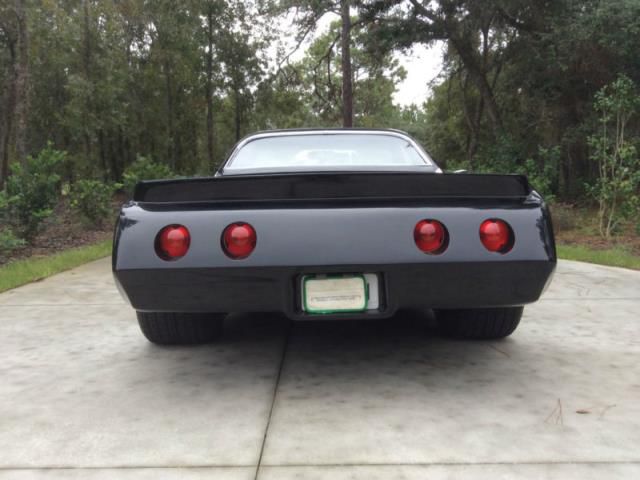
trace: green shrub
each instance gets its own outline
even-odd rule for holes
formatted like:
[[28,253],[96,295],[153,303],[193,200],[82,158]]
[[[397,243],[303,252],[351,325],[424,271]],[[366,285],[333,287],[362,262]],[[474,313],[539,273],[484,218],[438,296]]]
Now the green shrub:
[[71,186],[69,195],[71,207],[81,216],[84,221],[94,226],[99,226],[112,212],[111,200],[115,189],[115,185],[106,184],[97,180],[79,180]]
[[16,237],[11,229],[6,228],[1,230],[0,231],[0,256],[7,255],[14,251],[16,249],[25,245],[27,243],[22,239]]
[[123,175],[123,180],[124,188],[127,193],[132,194],[134,190],[136,183],[143,180],[148,180],[172,178],[175,177],[175,173],[165,164],[154,163],[150,157],[138,156],[135,162],[130,165],[125,171]]
[[530,183],[535,189],[539,193],[543,196],[548,203],[552,203],[555,198],[553,191],[558,179],[558,168],[561,152],[559,145],[551,148],[547,148],[539,147],[537,161],[533,159],[527,159],[523,166],[516,168],[516,172],[527,176]]
[[61,178],[59,173],[65,161],[66,152],[55,150],[50,144],[35,157],[28,157],[24,165],[16,163],[11,166],[11,174],[7,179],[2,201],[0,201],[2,213],[8,224],[12,225],[21,237],[31,239],[38,231],[43,220],[50,216],[55,205],[59,198]]
[[561,155],[561,150],[559,146],[547,148],[540,146],[533,158],[528,158],[522,163],[522,153],[525,147],[509,136],[503,136],[498,139],[484,151],[480,166],[477,171],[485,173],[501,173],[506,174],[513,173],[526,175],[530,183],[536,191],[542,195],[549,204],[555,200],[554,194],[558,181],[558,167]]
[[525,149],[523,145],[509,135],[504,135],[486,145],[478,152],[477,165],[473,170],[483,173],[511,174],[516,172],[519,166],[521,169],[521,163]]

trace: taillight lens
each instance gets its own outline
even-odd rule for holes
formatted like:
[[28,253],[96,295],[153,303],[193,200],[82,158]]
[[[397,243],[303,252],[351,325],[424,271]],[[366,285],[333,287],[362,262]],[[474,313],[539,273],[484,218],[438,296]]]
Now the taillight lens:
[[427,219],[417,223],[414,230],[414,238],[416,245],[422,252],[430,254],[440,254],[447,248],[448,242],[448,233],[445,226],[437,220]]
[[165,260],[170,261],[176,260],[186,255],[190,245],[190,235],[188,229],[181,225],[170,225],[163,228],[156,237],[155,246],[156,252],[159,257]]
[[497,219],[489,219],[482,223],[479,231],[481,240],[485,248],[491,252],[506,253],[512,249],[515,240],[513,232],[510,226],[504,221]]
[[224,231],[222,237],[222,245],[225,252],[228,256],[234,259],[240,259],[248,257],[256,247],[257,239],[256,231],[250,224],[242,222],[237,222],[227,226]]

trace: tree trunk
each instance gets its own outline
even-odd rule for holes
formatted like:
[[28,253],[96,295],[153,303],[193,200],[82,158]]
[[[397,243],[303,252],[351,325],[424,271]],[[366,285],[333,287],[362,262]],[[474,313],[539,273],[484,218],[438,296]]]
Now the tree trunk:
[[214,149],[214,131],[212,79],[213,75],[213,8],[209,3],[207,17],[207,38],[208,48],[206,62],[206,78],[205,91],[207,111],[207,142],[208,164],[211,169],[215,168]]
[[6,84],[5,91],[3,97],[0,101],[0,190],[3,187],[9,173],[9,155],[10,139],[12,124],[13,99],[11,94],[13,85]]
[[174,113],[174,101],[173,97],[171,75],[169,62],[165,60],[164,65],[166,86],[167,104],[168,135],[167,154],[170,167],[174,170],[176,166],[175,151]]
[[17,160],[24,164],[26,160],[27,152],[27,128],[29,105],[29,69],[28,58],[29,40],[25,4],[25,0],[15,0],[15,12],[17,20],[17,41],[15,71],[15,108],[14,112],[15,124],[15,151]]
[[349,0],[341,0],[341,17],[342,21],[341,44],[342,56],[341,60],[342,70],[342,90],[343,112],[343,127],[348,128],[353,126],[353,95],[352,74],[350,48],[351,25],[350,10],[350,5]]
[[235,125],[235,139],[237,143],[241,137],[241,117],[240,92],[238,87],[235,87],[234,90]]
[[99,156],[101,164],[103,176],[103,180],[108,180],[110,174],[107,162],[107,157],[108,155],[106,151],[107,145],[107,141],[105,141],[105,136],[102,128],[98,128],[98,144]]
[[472,45],[468,43],[465,39],[451,37],[450,41],[462,61],[471,81],[473,82],[483,100],[485,109],[495,134],[501,134],[503,130],[503,125],[501,115],[495,97],[493,90],[487,78],[486,73],[479,63]]
[[126,165],[125,140],[125,136],[121,125],[118,129],[118,133],[117,152],[113,158],[112,164],[113,172],[113,179],[117,181],[121,181],[124,167]]
[[7,80],[2,90],[0,98],[0,188],[2,188],[9,173],[9,157],[13,115],[15,104],[15,76],[14,72],[15,54],[15,43],[10,37],[8,45],[11,59],[11,64],[7,69],[6,76]]
[[[84,43],[83,67],[85,79],[88,85],[92,85],[91,72],[91,54],[92,56],[91,46],[89,0],[84,0],[83,3]],[[92,161],[90,126],[89,117],[92,110],[91,94],[85,100],[85,110],[83,114],[84,123],[83,128],[84,131],[83,136],[85,161],[89,166]]]
[[484,105],[483,97],[479,96],[472,116],[469,110],[469,103],[470,101],[467,95],[468,87],[468,74],[460,86],[462,93],[462,101],[463,111],[467,127],[467,137],[466,148],[467,158],[469,165],[469,169],[473,169],[475,155],[479,145],[479,132],[481,128],[481,122],[483,113]]

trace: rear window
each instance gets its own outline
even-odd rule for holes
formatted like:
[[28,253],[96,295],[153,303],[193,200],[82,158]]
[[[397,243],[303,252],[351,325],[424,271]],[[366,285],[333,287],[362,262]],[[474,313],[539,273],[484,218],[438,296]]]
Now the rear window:
[[246,170],[255,170],[292,171],[313,169],[328,170],[333,168],[348,169],[352,167],[356,169],[384,167],[411,167],[432,165],[416,149],[410,141],[404,138],[390,135],[360,134],[311,134],[307,135],[289,135],[258,138],[249,142],[240,148],[223,170],[230,172]]

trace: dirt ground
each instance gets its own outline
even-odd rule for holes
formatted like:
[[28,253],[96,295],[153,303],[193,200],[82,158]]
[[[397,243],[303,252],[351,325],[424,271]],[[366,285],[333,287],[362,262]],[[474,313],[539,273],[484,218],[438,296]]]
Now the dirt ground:
[[596,208],[582,208],[567,204],[558,203],[550,207],[552,214],[557,244],[580,245],[596,250],[604,250],[616,247],[620,247],[635,255],[640,255],[640,234],[636,231],[637,227],[631,222],[622,225],[614,237],[608,240],[600,236],[598,229],[598,213]]

